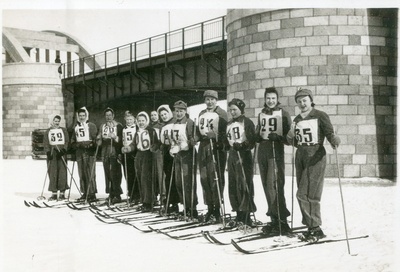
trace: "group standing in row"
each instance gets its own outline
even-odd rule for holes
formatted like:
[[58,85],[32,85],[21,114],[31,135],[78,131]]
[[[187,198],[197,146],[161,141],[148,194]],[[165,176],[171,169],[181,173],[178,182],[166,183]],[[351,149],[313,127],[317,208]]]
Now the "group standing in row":
[[[285,176],[284,145],[292,145],[297,147],[295,164],[298,190],[297,197],[302,215],[302,223],[309,228],[305,235],[321,238],[324,234],[320,227],[321,223],[320,204],[326,160],[326,152],[323,144],[326,137],[333,148],[337,148],[341,140],[334,132],[328,114],[314,108],[313,96],[310,90],[301,89],[295,93],[295,100],[301,112],[292,121],[290,115],[280,106],[278,92],[274,87],[265,89],[264,100],[264,107],[258,117],[256,126],[244,113],[246,105],[242,100],[235,98],[228,102],[228,109],[232,119],[228,120],[227,112],[217,105],[218,93],[212,90],[204,91],[204,100],[206,107],[194,121],[189,118],[187,112],[187,104],[181,100],[174,103],[174,114],[168,105],[162,105],[149,116],[146,112],[141,112],[135,116],[129,111],[125,112],[125,127],[114,120],[114,111],[108,107],[104,112],[105,122],[98,130],[94,124],[88,121],[89,114],[84,107],[77,111],[77,121],[71,141],[76,154],[80,183],[81,198],[93,202],[96,198],[95,162],[100,146],[105,178],[105,185],[109,201],[114,204],[121,202],[121,181],[123,172],[127,181],[128,200],[135,204],[141,203],[142,211],[151,211],[158,200],[167,213],[179,212],[179,202],[183,207],[182,214],[194,218],[198,217],[197,204],[197,165],[199,169],[204,202],[208,209],[204,217],[205,221],[224,221],[226,212],[223,194],[225,186],[225,166],[228,170],[228,192],[232,211],[236,212],[236,223],[251,225],[250,215],[255,212],[253,175],[255,154],[257,154],[262,183],[268,206],[267,214],[271,221],[262,230],[267,233],[275,232],[284,233],[291,231],[287,219],[291,215],[286,205],[284,190]],[[69,140],[65,128],[59,128],[60,116],[55,116],[52,125],[46,133],[44,142],[50,179],[49,190],[53,192],[51,199],[57,199],[57,191],[60,192],[59,200],[65,198],[64,193],[68,188],[66,156]],[[194,148],[199,142],[198,151]]]

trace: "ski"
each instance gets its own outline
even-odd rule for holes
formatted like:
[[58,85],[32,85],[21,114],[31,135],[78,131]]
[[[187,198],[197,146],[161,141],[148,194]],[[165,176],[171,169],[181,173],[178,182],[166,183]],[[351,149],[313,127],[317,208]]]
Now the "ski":
[[[290,241],[281,243],[281,244],[277,243],[269,246],[264,246],[254,249],[245,249],[241,246],[233,239],[231,241],[232,245],[239,251],[245,254],[254,254],[263,253],[281,250],[288,249],[298,248],[307,246],[323,244],[337,242],[346,241],[347,239],[345,238],[331,238],[325,239],[325,238],[317,240],[318,241],[299,241],[297,237],[296,236],[295,240]],[[363,235],[365,236],[359,236],[348,238],[349,239],[347,240],[352,240],[361,239],[369,237],[368,235]]]

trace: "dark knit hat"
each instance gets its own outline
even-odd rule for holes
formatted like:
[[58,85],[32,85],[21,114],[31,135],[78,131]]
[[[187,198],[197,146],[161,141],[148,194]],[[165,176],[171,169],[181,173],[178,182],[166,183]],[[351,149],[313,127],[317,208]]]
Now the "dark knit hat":
[[212,97],[216,99],[218,99],[218,92],[214,90],[206,90],[203,95],[203,97],[208,97],[206,96],[211,97]]
[[174,104],[174,108],[176,108],[187,109],[187,105],[184,101],[180,100],[178,102],[177,100]]
[[244,113],[244,109],[246,105],[245,104],[242,100],[235,98],[234,98],[228,103],[228,107],[232,105],[233,105],[237,106],[240,110],[242,114]]
[[303,96],[309,96],[312,102],[313,100],[313,95],[311,91],[307,89],[300,89],[296,92],[295,96],[295,100],[297,103],[297,98]]

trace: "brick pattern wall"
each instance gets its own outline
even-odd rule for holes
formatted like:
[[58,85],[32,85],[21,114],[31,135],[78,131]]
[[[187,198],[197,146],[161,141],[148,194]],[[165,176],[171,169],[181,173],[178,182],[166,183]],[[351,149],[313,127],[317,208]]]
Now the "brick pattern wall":
[[36,129],[49,128],[50,119],[56,115],[62,116],[61,125],[65,127],[66,124],[64,116],[64,97],[61,90],[61,85],[3,85],[3,159],[22,159],[31,155],[32,148],[31,145],[31,132]]
[[[228,11],[227,31],[228,35],[227,51],[228,101],[235,97],[244,100],[247,106],[246,115],[256,123],[256,119],[264,104],[264,91],[266,87],[276,86],[280,95],[280,101],[284,107],[293,117],[299,113],[294,100],[294,95],[298,87],[307,88],[313,92],[316,108],[327,112],[343,143],[338,150],[341,172],[344,177],[394,177],[396,169],[396,126],[397,64],[397,9],[288,9],[284,10],[261,11],[241,16],[237,10]],[[331,147],[326,145],[328,162],[326,176],[331,177],[337,176],[336,169],[336,160]],[[292,147],[286,147],[286,174],[291,175]]]

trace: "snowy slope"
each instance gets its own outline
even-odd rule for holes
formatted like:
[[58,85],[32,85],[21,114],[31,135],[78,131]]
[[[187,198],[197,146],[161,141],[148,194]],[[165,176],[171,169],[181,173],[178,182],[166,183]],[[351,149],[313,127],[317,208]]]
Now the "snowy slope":
[[[265,271],[400,271],[395,265],[395,242],[398,235],[398,214],[397,187],[384,180],[379,181],[379,185],[372,185],[367,179],[343,181],[343,187],[349,235],[354,236],[369,234],[370,238],[350,242],[351,251],[358,256],[348,256],[345,242],[326,244],[254,255],[243,255],[230,246],[219,246],[210,244],[202,238],[185,241],[176,241],[162,235],[153,233],[142,233],[129,226],[117,224],[109,225],[100,222],[88,211],[74,211],[68,208],[56,209],[44,209],[28,208],[24,206],[23,200],[35,200],[41,193],[46,170],[44,161],[22,160],[3,160],[2,180],[2,254],[3,271],[130,271],[251,271],[256,269]],[[344,234],[343,220],[339,189],[337,180],[326,181],[322,201],[323,231],[328,234],[337,235]],[[257,217],[264,222],[268,221],[266,214],[266,203],[259,176],[254,177],[256,191],[255,200],[258,208]],[[98,196],[104,196],[104,184],[102,164],[97,162]],[[286,196],[289,210],[291,206],[291,177],[287,177]],[[298,207],[296,202],[294,208],[294,225],[299,226],[301,221]],[[79,195],[74,187],[71,194],[75,198]],[[199,199],[202,204],[201,189],[199,184]],[[75,168],[74,177],[78,182],[78,175]],[[125,190],[125,181],[121,185]],[[49,197],[49,193],[45,191],[45,196]],[[73,162],[68,162],[71,169]],[[228,202],[227,211],[231,210]]]

